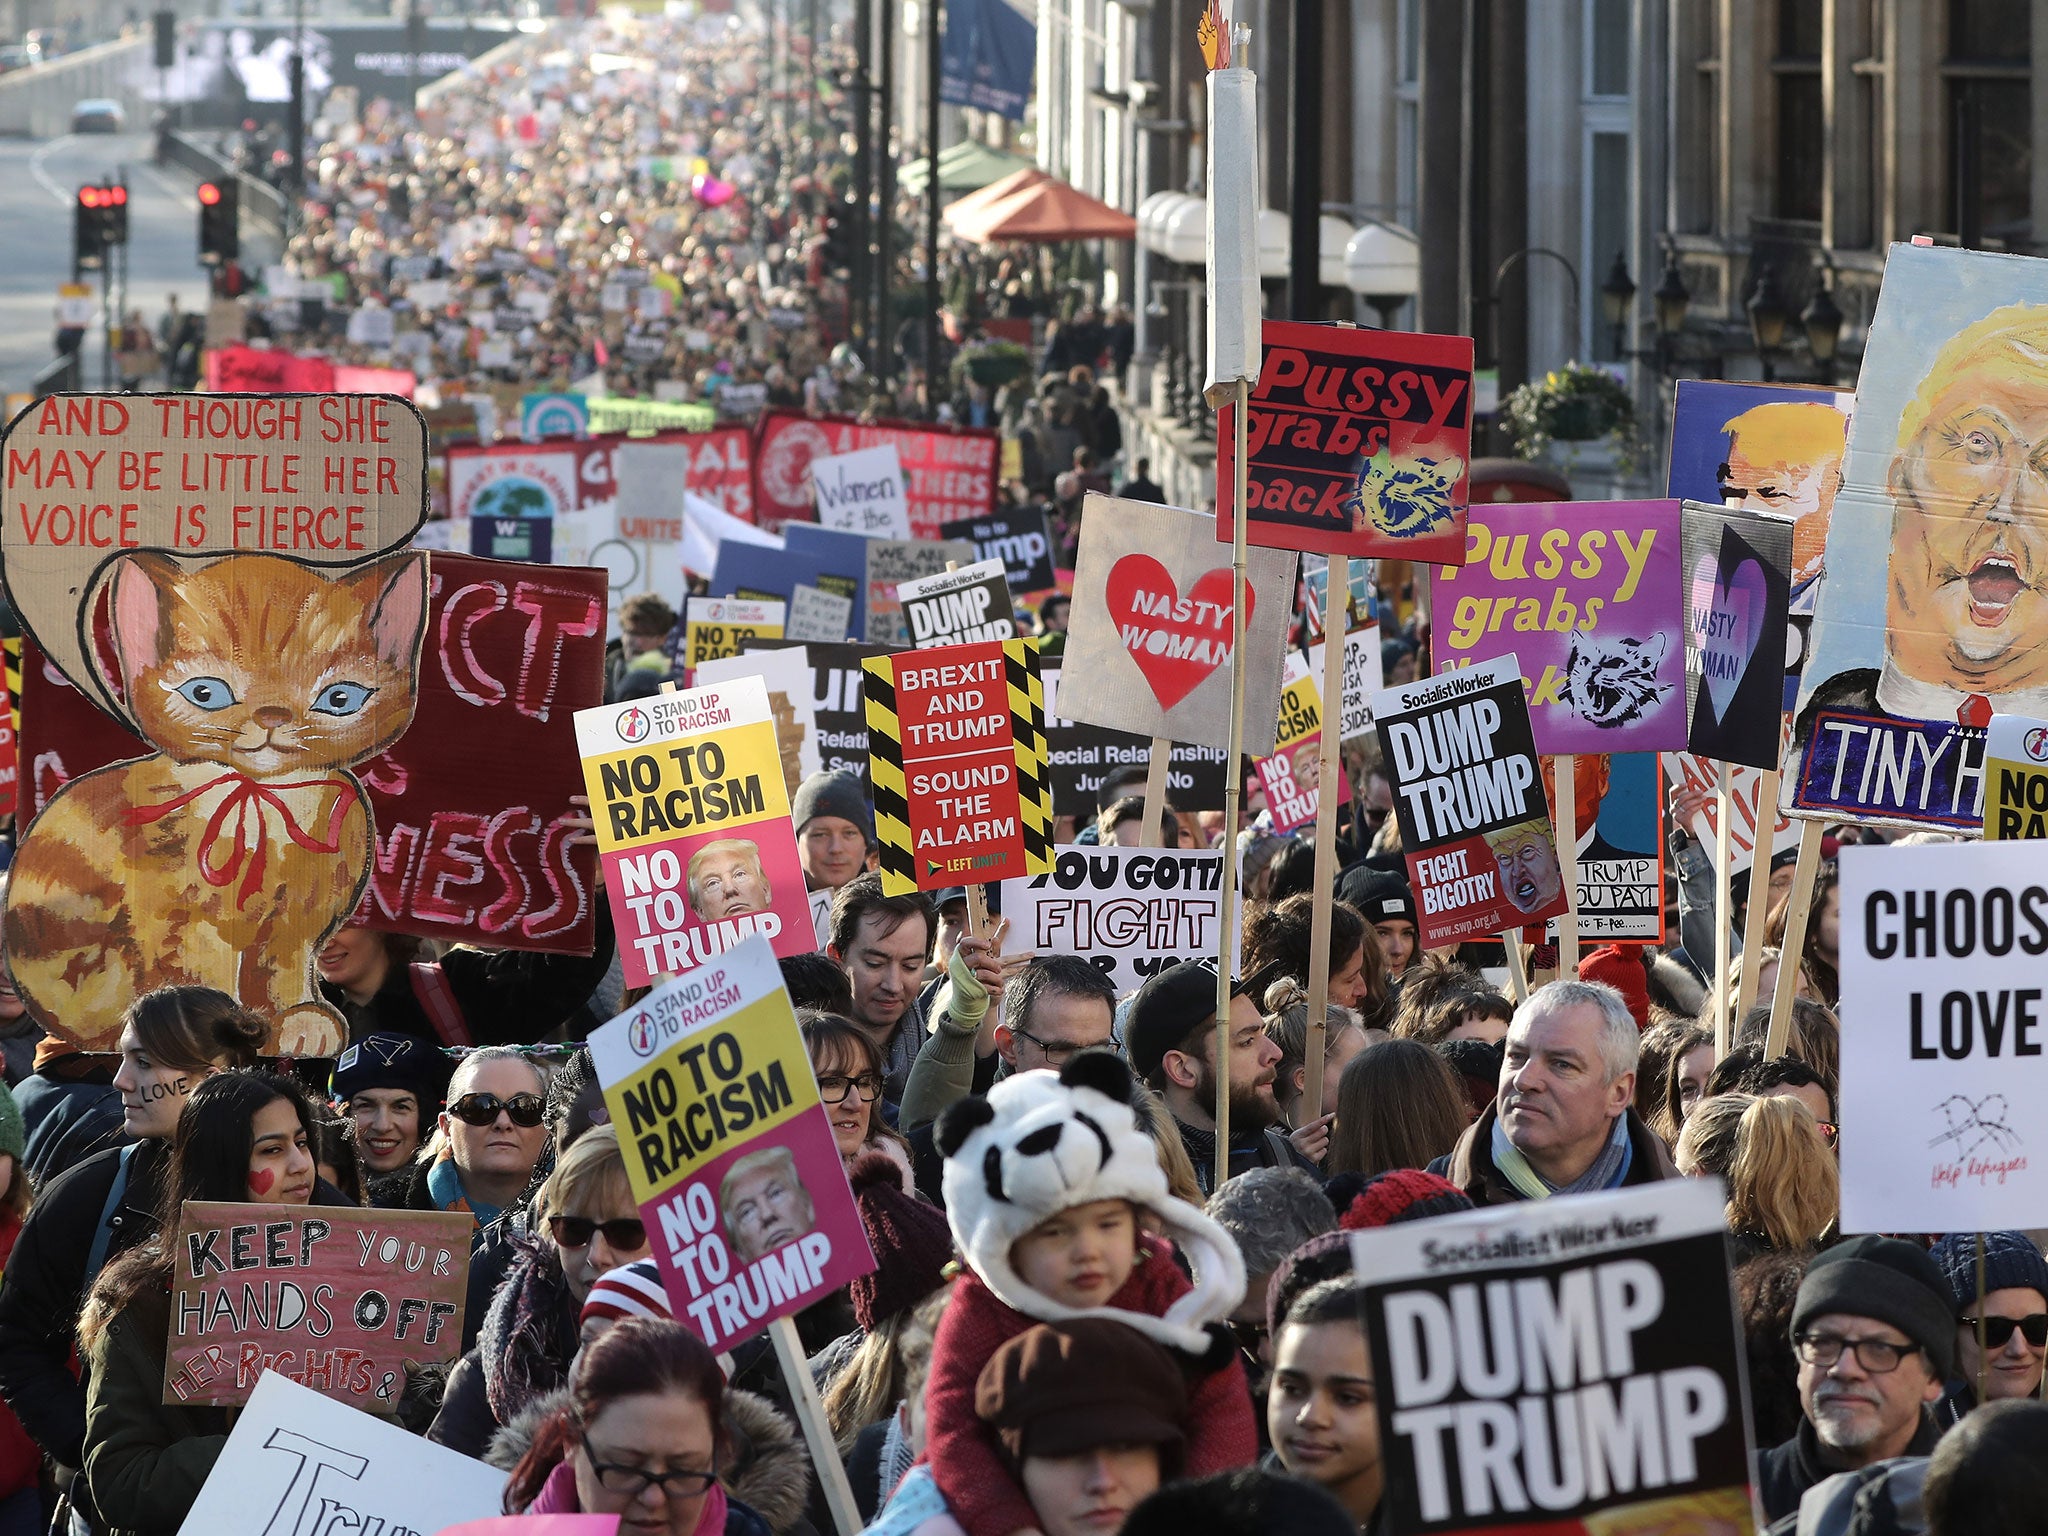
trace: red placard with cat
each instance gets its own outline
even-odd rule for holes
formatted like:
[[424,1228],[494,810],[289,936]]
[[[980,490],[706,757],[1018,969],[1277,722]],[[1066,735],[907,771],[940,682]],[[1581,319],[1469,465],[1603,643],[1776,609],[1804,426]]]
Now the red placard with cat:
[[[1353,556],[1404,558],[1459,565],[1464,559],[1474,352],[1472,338],[1266,320],[1260,376],[1249,394],[1246,540],[1253,545]],[[1234,536],[1235,434],[1233,406],[1218,416],[1217,537],[1227,544]]]
[[[15,987],[39,1024],[90,1049],[107,1048],[129,1003],[159,985],[203,985],[222,989],[271,1022],[268,1054],[331,1055],[345,1039],[345,1020],[319,996],[313,957],[356,907],[370,873],[376,828],[358,768],[394,745],[412,723],[429,591],[426,555],[404,549],[427,515],[426,424],[409,401],[378,395],[52,395],[15,418],[0,445],[0,548],[8,597],[46,659],[89,699],[136,730],[154,751],[72,779],[25,832],[8,881],[4,939]],[[111,645],[91,643],[103,604]]]
[[[600,569],[520,565],[440,552],[432,556],[428,621],[415,726],[360,772],[375,821],[377,846],[368,886],[354,919],[375,929],[516,949],[588,955],[594,943],[596,853],[590,844],[572,841],[583,775],[565,720],[601,700],[606,588]],[[49,666],[30,642],[24,652],[24,762],[32,769],[23,810],[38,813],[70,778],[147,751],[147,744],[96,708]]]

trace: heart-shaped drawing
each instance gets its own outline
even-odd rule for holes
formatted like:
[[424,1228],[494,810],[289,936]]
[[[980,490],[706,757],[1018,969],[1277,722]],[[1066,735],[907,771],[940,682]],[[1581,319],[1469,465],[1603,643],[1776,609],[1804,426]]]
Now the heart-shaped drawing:
[[1719,559],[1711,554],[1700,557],[1691,575],[1690,605],[1695,632],[1701,631],[1698,644],[1702,683],[1706,687],[1716,722],[1722,722],[1745,675],[1761,635],[1767,602],[1767,579],[1760,563],[1752,557],[1739,562],[1725,583],[1719,581]]
[[[1134,553],[1122,557],[1111,567],[1105,587],[1106,605],[1119,634],[1163,709],[1173,709],[1229,658],[1232,639],[1231,604],[1232,570],[1226,566],[1205,571],[1183,596],[1165,565],[1149,555]],[[1246,586],[1246,622],[1249,627],[1256,597],[1248,579]]]

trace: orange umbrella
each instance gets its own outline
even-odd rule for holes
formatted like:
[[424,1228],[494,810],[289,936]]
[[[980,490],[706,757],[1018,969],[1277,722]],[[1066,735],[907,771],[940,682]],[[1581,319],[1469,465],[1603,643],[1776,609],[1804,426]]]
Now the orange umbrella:
[[1052,179],[1046,173],[1034,166],[1026,166],[957,199],[942,210],[941,219],[951,228],[957,217],[1001,201],[1018,192],[1038,183]]
[[1137,225],[1132,217],[1064,183],[1049,177],[953,218],[959,204],[949,211],[949,221],[956,236],[975,243],[1028,242],[1050,243],[1090,239],[1134,239]]

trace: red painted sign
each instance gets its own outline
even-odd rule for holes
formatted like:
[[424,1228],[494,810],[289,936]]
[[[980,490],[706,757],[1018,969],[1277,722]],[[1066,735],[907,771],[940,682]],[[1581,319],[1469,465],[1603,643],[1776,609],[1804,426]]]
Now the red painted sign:
[[264,1370],[273,1370],[323,1395],[372,1412],[392,1413],[405,1386],[407,1364],[452,1363],[460,1354],[473,1217],[465,1212],[430,1212],[187,1201],[172,1250],[173,1280],[163,1399],[165,1405],[236,1406],[246,1403]]
[[[1129,554],[1117,560],[1108,574],[1104,599],[1119,634],[1163,709],[1172,709],[1227,660],[1235,635],[1230,611],[1234,575],[1228,565],[1205,571],[1182,595],[1164,565],[1147,554]],[[1248,627],[1256,607],[1256,591],[1246,583],[1246,622]]]
[[907,494],[912,534],[917,539],[939,539],[942,525],[995,511],[1001,438],[994,430],[961,427],[942,429],[897,422],[864,423],[842,415],[813,416],[771,409],[762,418],[755,450],[755,521],[772,528],[786,521],[816,521],[811,472],[812,459],[893,444],[908,482]]
[[332,392],[337,388],[335,364],[325,358],[302,356],[288,351],[235,344],[210,351],[205,356],[206,390],[210,393],[246,393],[263,394]]
[[[573,797],[584,791],[570,717],[601,700],[607,590],[602,569],[525,565],[436,552],[430,558],[430,606],[413,724],[394,746],[359,769],[375,819],[376,843],[369,883],[355,918],[377,929],[517,949],[588,955],[594,944],[595,847],[570,844]],[[71,777],[151,750],[60,677],[25,639],[22,761],[29,772],[28,811],[34,813]]]

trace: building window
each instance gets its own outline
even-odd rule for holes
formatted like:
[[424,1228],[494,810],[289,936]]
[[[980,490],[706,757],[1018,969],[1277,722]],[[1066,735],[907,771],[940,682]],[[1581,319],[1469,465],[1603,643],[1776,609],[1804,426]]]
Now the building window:
[[1588,175],[1586,187],[1585,239],[1579,277],[1582,354],[1598,361],[1619,361],[1612,332],[1604,321],[1599,290],[1617,254],[1626,255],[1630,231],[1630,136],[1626,133],[1594,130],[1588,136]]
[[1942,69],[1946,90],[1949,203],[1955,232],[1965,245],[2016,250],[2031,250],[2031,5],[2028,0],[1949,0],[1948,55]]
[[1421,0],[1400,0],[1396,14],[1398,71],[1396,86],[1396,153],[1395,222],[1411,231],[1419,225],[1420,94],[1420,64]]
[[1592,98],[1626,98],[1630,90],[1630,55],[1631,51],[1630,0],[1587,0],[1586,28],[1589,55],[1586,68],[1586,95]]
[[1772,65],[1775,98],[1776,170],[1772,212],[1781,219],[1819,221],[1822,215],[1826,139],[1821,67],[1823,26],[1823,0],[1779,0],[1777,47]]

